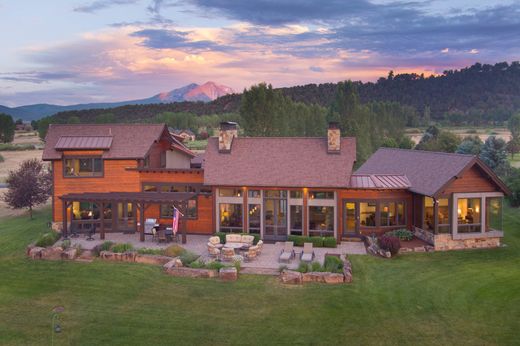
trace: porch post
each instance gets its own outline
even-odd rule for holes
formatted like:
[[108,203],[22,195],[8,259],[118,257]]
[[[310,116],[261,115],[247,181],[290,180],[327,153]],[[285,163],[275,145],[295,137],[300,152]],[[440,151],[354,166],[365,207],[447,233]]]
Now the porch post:
[[186,244],[187,242],[187,226],[186,221],[182,216],[179,221],[182,228],[182,241],[181,239],[182,244]]
[[64,200],[62,200],[63,218],[62,235],[65,240],[68,236],[67,223],[67,213],[68,201]]
[[143,202],[140,203],[140,209],[139,207],[140,213],[139,221],[140,223],[140,239],[143,243],[145,241],[144,226],[144,215],[145,203]]
[[244,233],[249,233],[249,225],[248,221],[249,217],[248,210],[248,191],[247,187],[245,187],[242,189],[243,193],[243,227]]
[[437,234],[438,232],[438,200],[434,198],[433,200],[434,208],[434,234]]
[[101,202],[100,219],[101,219],[100,228],[100,239],[104,240],[105,238],[104,220],[104,202]]
[[303,236],[308,236],[308,188],[304,188],[303,191],[303,211],[302,215],[303,221],[302,219],[303,225]]

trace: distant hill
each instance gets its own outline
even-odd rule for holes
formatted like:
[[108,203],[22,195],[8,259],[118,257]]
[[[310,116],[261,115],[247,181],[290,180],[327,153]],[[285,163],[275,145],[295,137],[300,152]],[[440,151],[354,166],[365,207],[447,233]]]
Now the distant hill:
[[201,85],[193,83],[177,89],[155,95],[149,98],[144,99],[105,103],[97,103],[81,104],[64,106],[48,104],[37,104],[14,107],[8,107],[0,105],[0,112],[12,115],[15,118],[29,121],[35,120],[61,112],[72,111],[77,111],[93,109],[100,109],[115,108],[130,105],[142,105],[166,103],[190,101],[196,101],[209,102],[219,97],[233,93],[232,88],[209,81]]

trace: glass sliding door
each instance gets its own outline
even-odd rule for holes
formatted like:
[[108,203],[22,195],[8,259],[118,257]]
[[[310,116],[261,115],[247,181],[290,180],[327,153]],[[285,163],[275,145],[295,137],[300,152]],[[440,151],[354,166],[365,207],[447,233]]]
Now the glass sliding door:
[[135,215],[134,206],[132,203],[117,203],[117,229],[119,232],[132,233],[136,231]]
[[275,241],[287,239],[287,195],[286,191],[274,190],[270,191],[265,191],[264,206],[264,239]]

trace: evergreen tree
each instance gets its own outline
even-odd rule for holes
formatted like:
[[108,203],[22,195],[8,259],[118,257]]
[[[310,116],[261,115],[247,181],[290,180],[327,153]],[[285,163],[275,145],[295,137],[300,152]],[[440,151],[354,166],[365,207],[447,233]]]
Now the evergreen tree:
[[11,115],[0,113],[0,142],[4,143],[8,143],[13,141],[15,132],[15,124]]
[[480,153],[480,157],[484,163],[494,170],[498,175],[503,176],[507,174],[509,169],[509,163],[507,159],[506,148],[506,142],[503,140],[494,136],[490,136],[485,142]]
[[455,152],[460,154],[464,154],[479,155],[480,153],[483,142],[482,141],[479,136],[466,136],[462,141]]

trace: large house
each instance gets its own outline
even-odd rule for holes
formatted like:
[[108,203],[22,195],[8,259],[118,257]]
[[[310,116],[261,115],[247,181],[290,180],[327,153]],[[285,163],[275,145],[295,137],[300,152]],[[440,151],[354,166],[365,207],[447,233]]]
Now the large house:
[[338,241],[365,235],[380,234],[392,229],[407,228],[439,250],[472,247],[497,247],[502,237],[502,215],[503,195],[510,193],[501,180],[476,156],[384,148],[378,150],[355,173],[356,143],[354,138],[341,137],[339,127],[333,123],[329,125],[327,138],[239,137],[236,123],[221,123],[219,137],[210,138],[204,156],[198,157],[184,146],[177,136],[171,134],[166,125],[105,124],[101,125],[50,125],[42,159],[51,162],[54,177],[53,208],[53,222],[65,233],[87,231],[95,227],[101,238],[108,232],[140,233],[141,240],[145,240],[144,219],[154,218],[165,224],[170,224],[174,206],[182,211],[181,228],[183,232],[209,235],[217,231],[257,233],[266,241],[284,241],[289,235],[332,236]]

